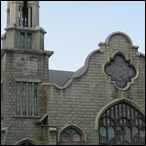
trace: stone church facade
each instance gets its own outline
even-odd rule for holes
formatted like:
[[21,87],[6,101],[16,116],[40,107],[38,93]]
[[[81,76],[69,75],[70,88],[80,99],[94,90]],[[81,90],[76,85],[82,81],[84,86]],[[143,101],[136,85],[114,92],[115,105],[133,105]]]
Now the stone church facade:
[[99,48],[90,53],[86,58],[84,66],[75,72],[51,70],[48,67],[48,60],[54,52],[44,50],[44,38],[45,30],[39,26],[39,1],[8,1],[7,14],[7,22],[6,33],[1,37],[2,41],[1,58],[1,145],[88,145],[145,145],[145,59],[145,55],[138,51],[138,46],[133,45],[132,41],[128,35],[122,32],[113,32],[106,38],[104,42],[99,43]]

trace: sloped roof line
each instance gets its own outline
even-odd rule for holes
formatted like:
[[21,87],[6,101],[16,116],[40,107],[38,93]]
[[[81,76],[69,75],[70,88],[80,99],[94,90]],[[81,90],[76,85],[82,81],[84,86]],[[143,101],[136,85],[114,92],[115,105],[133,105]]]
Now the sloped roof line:
[[55,83],[43,83],[40,85],[47,85],[52,86],[50,85],[54,86],[59,89],[65,89],[70,86],[68,85],[72,85],[71,84],[74,79],[79,77],[83,75],[86,71],[88,67],[90,57],[95,53],[98,52],[102,52],[102,50],[101,49],[97,49],[93,51],[87,56],[87,57],[85,61],[84,66],[83,66],[75,72],[73,74],[70,79],[69,79],[65,82],[63,86],[60,86]]
[[[133,43],[129,36],[126,34],[122,32],[118,31],[112,33],[106,38],[105,42],[101,43],[103,42],[99,43],[99,49],[97,49],[91,52],[87,57],[85,61],[85,62],[84,66],[83,66],[74,73],[71,77],[71,78],[66,81],[63,85],[64,86],[60,86],[54,83],[42,83],[42,85],[48,85],[52,86],[50,85],[54,86],[59,89],[64,89],[70,86],[68,85],[71,85],[72,81],[76,78],[77,78],[81,76],[85,73],[87,69],[89,64],[89,60],[92,55],[97,52],[99,53],[100,51],[101,53],[104,52],[104,46],[107,46],[111,37],[116,34],[120,34],[126,37],[128,40],[131,46],[131,48],[138,49],[138,46],[133,45]],[[145,57],[145,55],[141,53],[137,52],[137,54],[135,55]]]
[[49,70],[49,83],[54,83],[60,86],[63,86],[64,85],[66,81],[70,79],[74,72],[70,71],[66,71],[56,70]]
[[46,117],[47,119],[48,113],[45,113],[45,115],[41,117],[37,122],[36,120],[36,124],[40,124]]
[[71,83],[72,83],[73,79],[77,78],[81,76],[87,71],[89,64],[89,60],[93,54],[97,52],[101,52],[101,50],[99,49],[95,49],[97,50],[92,51],[87,57],[85,61],[84,66],[83,66],[74,73],[68,81],[64,84],[63,89],[67,88]]

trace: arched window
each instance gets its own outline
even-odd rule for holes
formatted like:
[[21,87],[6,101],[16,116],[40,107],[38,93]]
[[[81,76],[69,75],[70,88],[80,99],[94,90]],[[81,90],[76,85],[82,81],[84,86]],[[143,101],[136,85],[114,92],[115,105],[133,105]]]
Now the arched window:
[[23,25],[24,27],[28,27],[28,2],[27,1],[23,1],[23,11],[22,15],[24,15],[22,17],[23,21]]
[[99,124],[99,144],[102,145],[145,145],[145,119],[143,115],[133,107],[126,103],[121,102],[117,104],[113,106],[112,106],[103,113],[100,119]]
[[38,142],[27,138],[23,138],[25,139],[21,139],[21,140],[16,142],[14,145],[40,145]]
[[66,129],[62,131],[60,135],[59,144],[62,145],[82,145],[83,144],[83,140],[82,135],[80,131],[72,127],[67,127],[69,128],[64,128]]

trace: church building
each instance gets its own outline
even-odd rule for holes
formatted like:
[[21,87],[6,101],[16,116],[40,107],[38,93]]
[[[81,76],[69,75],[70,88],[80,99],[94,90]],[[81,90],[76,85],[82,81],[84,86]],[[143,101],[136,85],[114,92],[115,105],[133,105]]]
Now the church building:
[[52,70],[49,69],[49,59],[55,52],[45,50],[44,41],[45,30],[39,26],[39,1],[7,1],[7,21],[6,32],[2,35],[1,62],[1,145],[145,145],[145,55],[137,51],[139,47],[134,45],[130,37],[125,32],[111,32],[104,41],[99,43],[99,48],[91,52],[87,57],[83,66],[75,72],[68,71]]

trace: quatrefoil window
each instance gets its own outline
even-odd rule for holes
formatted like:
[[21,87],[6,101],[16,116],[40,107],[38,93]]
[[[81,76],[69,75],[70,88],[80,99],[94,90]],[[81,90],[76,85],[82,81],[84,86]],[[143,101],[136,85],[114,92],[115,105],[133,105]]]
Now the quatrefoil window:
[[127,83],[131,82],[132,78],[134,78],[136,74],[136,68],[135,70],[134,66],[130,65],[130,61],[129,60],[125,60],[125,57],[123,55],[119,54],[116,55],[112,58],[110,58],[110,61],[106,63],[106,66],[105,64],[104,70],[106,74],[111,80],[113,82],[114,82],[117,87],[122,89],[126,87],[128,85],[129,87],[129,84]]

